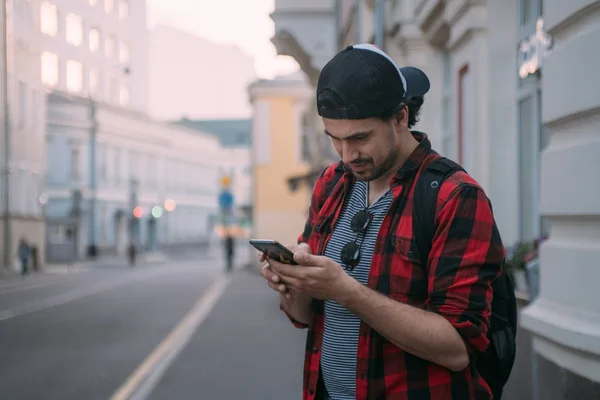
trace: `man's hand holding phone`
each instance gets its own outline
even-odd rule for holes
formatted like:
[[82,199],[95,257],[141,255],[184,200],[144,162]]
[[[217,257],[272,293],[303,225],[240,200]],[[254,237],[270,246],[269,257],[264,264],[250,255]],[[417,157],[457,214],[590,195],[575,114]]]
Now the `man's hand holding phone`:
[[[282,307],[297,321],[308,324],[310,320],[312,298],[310,296],[290,290],[283,284],[281,278],[273,271],[264,253],[259,253],[259,262],[267,261],[261,270],[261,274],[267,281],[269,287],[274,290],[280,293],[280,299]],[[301,252],[313,254],[308,244],[302,243],[300,245],[294,244],[285,246],[294,253]]]
[[[285,295],[289,299],[291,298],[291,294],[282,282],[279,276],[272,270],[268,262],[262,268],[261,273],[263,277],[267,280],[270,288],[280,293]],[[299,252],[304,252],[310,254],[312,254],[310,247],[304,243],[299,244],[301,245],[296,244],[286,245],[286,247],[294,253]],[[267,261],[266,253],[259,253],[259,261],[262,262]]]

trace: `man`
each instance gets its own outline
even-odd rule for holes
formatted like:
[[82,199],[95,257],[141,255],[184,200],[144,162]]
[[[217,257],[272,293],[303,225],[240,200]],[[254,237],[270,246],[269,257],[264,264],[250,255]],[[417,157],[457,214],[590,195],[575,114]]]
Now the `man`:
[[21,270],[22,276],[24,276],[28,274],[28,270],[30,254],[30,248],[25,239],[21,237],[19,244],[18,252],[20,263],[21,261]]
[[225,233],[224,244],[225,255],[226,261],[226,270],[230,273],[233,269],[234,253],[235,248],[235,244],[232,232],[228,228]]
[[136,244],[134,239],[130,239],[130,242],[128,246],[128,257],[129,263],[132,267],[136,264],[137,248]]
[[345,165],[345,171],[326,203],[326,192],[338,165],[332,165],[323,172],[314,188],[307,224],[297,246],[292,246],[298,266],[285,265],[269,258],[261,271],[270,287],[280,293],[281,308],[297,327],[308,327],[304,383],[304,399],[374,399],[439,400],[492,399],[491,391],[474,366],[473,357],[486,349],[492,296],[491,283],[500,275],[504,251],[486,195],[479,185],[464,171],[454,173],[440,185],[435,211],[435,233],[427,263],[424,267],[411,246],[414,238],[412,216],[414,184],[425,166],[439,157],[432,149],[426,134],[411,130],[417,121],[422,103],[430,85],[427,76],[416,68],[398,68],[386,54],[373,45],[355,45],[342,50],[322,69],[317,88],[317,106],[327,133]]

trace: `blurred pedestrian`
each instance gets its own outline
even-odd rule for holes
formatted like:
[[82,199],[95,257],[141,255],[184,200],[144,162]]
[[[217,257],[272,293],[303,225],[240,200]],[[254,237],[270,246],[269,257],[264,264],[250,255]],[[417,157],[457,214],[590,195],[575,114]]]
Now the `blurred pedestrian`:
[[135,245],[135,240],[131,239],[130,242],[128,246],[128,257],[130,266],[134,266],[136,262],[137,250],[136,243]]
[[234,238],[230,231],[226,229],[224,240],[224,246],[226,261],[226,268],[229,272],[233,270],[233,262],[235,254],[235,245]]
[[21,263],[21,272],[23,276],[28,274],[29,261],[31,250],[25,239],[21,238],[19,243],[18,252],[18,256]]

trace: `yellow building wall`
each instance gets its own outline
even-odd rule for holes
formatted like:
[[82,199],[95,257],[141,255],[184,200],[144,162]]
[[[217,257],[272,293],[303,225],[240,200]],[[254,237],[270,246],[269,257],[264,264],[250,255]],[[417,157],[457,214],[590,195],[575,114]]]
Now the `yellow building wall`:
[[290,177],[306,174],[309,170],[309,165],[303,162],[299,163],[296,135],[300,134],[297,129],[294,98],[283,96],[267,97],[270,105],[270,127],[269,131],[270,153],[269,163],[255,166],[254,230],[253,235],[256,238],[277,240],[284,244],[295,243],[305,224],[312,189],[301,185],[296,191],[291,192],[287,182]]

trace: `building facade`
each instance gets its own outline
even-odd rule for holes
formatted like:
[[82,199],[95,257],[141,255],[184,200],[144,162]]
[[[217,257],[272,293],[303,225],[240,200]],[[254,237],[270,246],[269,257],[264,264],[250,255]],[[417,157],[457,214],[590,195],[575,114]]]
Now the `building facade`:
[[[538,298],[522,313],[522,325],[531,331],[536,355],[535,372],[539,382],[534,396],[538,399],[600,398],[600,309],[595,298],[595,283],[600,280],[600,182],[595,173],[600,166],[600,96],[597,72],[600,67],[600,53],[588,49],[597,48],[600,40],[600,1],[565,2],[558,0],[522,2],[519,14],[521,56],[519,60],[522,77],[518,100],[519,134],[521,138],[529,129],[535,133],[529,145],[541,153],[538,185],[540,194],[535,204],[545,220],[536,223],[549,231],[549,237],[540,250],[540,290]],[[523,8],[523,3],[529,3],[531,8]],[[544,51],[549,43],[552,51]]]
[[302,120],[307,108],[311,103],[313,92],[303,72],[289,76],[276,78],[272,80],[260,80],[249,86],[249,93],[253,108],[252,146],[253,178],[253,223],[252,238],[275,239],[284,244],[295,243],[306,220],[306,215],[310,202],[311,188],[304,186],[296,188],[294,178],[307,173],[311,167],[302,156]]
[[230,192],[233,197],[233,218],[230,222],[240,229],[240,234],[247,235],[251,229],[252,209],[252,163],[251,159],[252,149],[252,120],[246,119],[200,120],[184,119],[176,122],[180,125],[212,135],[218,139],[220,144],[222,157],[219,161],[219,177],[229,182],[227,188],[220,188]]
[[208,242],[211,232],[211,220],[218,211],[217,204],[219,169],[219,162],[222,155],[218,140],[210,135],[173,124],[154,121],[142,113],[91,101],[85,98],[55,92],[48,95],[48,155],[47,190],[48,201],[45,210],[48,221],[48,258],[55,262],[70,257],[70,251],[74,246],[78,259],[88,255],[123,252],[131,239],[142,249],[152,250],[162,246],[178,244],[199,244]]
[[148,34],[146,26],[146,0],[42,0],[40,9],[43,38],[43,52],[41,56],[42,81],[48,88],[62,92],[68,92],[78,96],[91,97],[98,101],[146,112],[148,97]]
[[[336,45],[327,58],[346,45],[358,42],[375,42],[392,56],[399,65],[411,65],[423,69],[430,77],[432,88],[426,97],[423,113],[417,129],[427,132],[437,150],[461,163],[482,185],[493,202],[497,222],[506,246],[532,242],[540,237],[548,237],[540,249],[539,292],[530,286],[531,304],[522,312],[522,325],[533,333],[535,355],[532,399],[597,398],[600,392],[600,313],[592,296],[594,283],[600,278],[600,218],[600,186],[592,175],[600,156],[598,118],[600,99],[595,78],[600,56],[592,50],[600,38],[600,1],[567,2],[559,0],[395,0],[332,1],[330,24],[339,28],[338,33],[327,39]],[[323,58],[323,54],[310,46],[313,30],[300,24],[308,10],[297,10],[295,23],[274,17],[279,53],[311,60]],[[289,12],[289,2],[277,1],[275,15],[279,6]],[[318,76],[318,72],[299,61],[303,69]],[[292,36],[278,42],[277,35]],[[313,12],[322,12],[322,8],[313,5]],[[537,279],[532,275],[531,285],[537,286]]]
[[[4,267],[14,267],[18,243],[22,238],[34,249],[33,259],[34,267],[43,264],[43,255],[45,251],[44,224],[40,195],[44,192],[45,150],[45,113],[44,90],[41,82],[40,57],[42,50],[42,39],[40,31],[40,2],[35,0],[29,1],[13,1],[6,1],[7,14],[0,6],[0,46],[6,42],[7,46],[6,59],[0,50],[0,144],[2,164],[0,179],[0,213],[2,217],[0,232],[0,240]],[[6,61],[7,70],[3,69]]]

